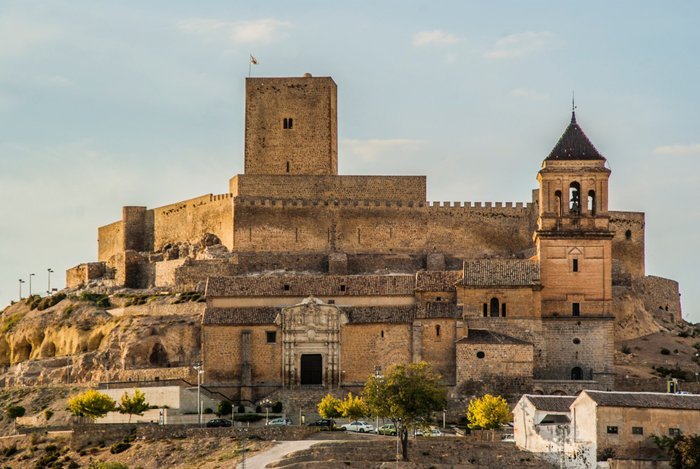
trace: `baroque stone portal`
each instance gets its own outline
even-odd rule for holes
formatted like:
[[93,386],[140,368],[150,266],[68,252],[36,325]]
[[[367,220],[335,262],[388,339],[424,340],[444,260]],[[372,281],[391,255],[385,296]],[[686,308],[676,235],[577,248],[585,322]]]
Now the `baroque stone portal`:
[[282,361],[284,382],[284,386],[305,385],[317,385],[334,386],[339,384],[341,352],[340,339],[340,328],[348,322],[347,316],[335,305],[325,304],[320,300],[312,296],[305,299],[299,304],[284,308],[276,317],[275,322],[282,330],[283,357]]

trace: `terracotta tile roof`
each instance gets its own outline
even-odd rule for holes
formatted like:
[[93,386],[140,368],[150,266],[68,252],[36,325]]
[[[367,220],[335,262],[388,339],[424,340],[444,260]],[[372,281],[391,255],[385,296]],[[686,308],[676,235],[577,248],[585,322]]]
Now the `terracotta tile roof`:
[[606,160],[597,150],[587,137],[576,121],[575,113],[572,113],[572,118],[570,123],[549,155],[546,159],[549,160]]
[[415,287],[416,291],[433,291],[438,292],[455,291],[455,285],[463,276],[463,271],[422,271],[416,273],[416,282]]
[[577,396],[564,396],[524,395],[534,406],[538,410],[550,412],[569,412],[571,404],[573,403]]
[[527,345],[532,345],[531,343],[517,338],[485,329],[469,329],[466,337],[459,339],[456,343],[477,344],[504,344]]
[[419,306],[416,313],[416,318],[423,318],[427,319],[434,318],[446,318],[461,319],[463,311],[456,304],[448,302],[427,302]]
[[207,325],[244,325],[273,324],[276,316],[280,309],[273,307],[256,307],[234,308],[210,308],[205,309],[202,320],[202,324]]
[[267,275],[259,276],[251,275],[249,276],[221,277],[212,277],[208,278],[205,295],[209,297],[268,296],[337,296],[382,295],[394,296],[414,294],[415,279],[413,275]]
[[530,286],[539,284],[540,276],[540,267],[537,261],[525,259],[481,259],[477,260],[465,260],[463,266],[464,276],[461,283],[466,286]]
[[680,409],[685,410],[700,410],[700,394],[676,394],[645,392],[616,392],[596,391],[586,390],[582,392],[586,394],[599,406],[604,407],[627,407],[650,408]]
[[416,313],[417,305],[403,305],[401,306],[383,306],[361,307],[357,306],[353,307],[340,307],[341,311],[347,314],[349,324],[378,323],[411,323]]

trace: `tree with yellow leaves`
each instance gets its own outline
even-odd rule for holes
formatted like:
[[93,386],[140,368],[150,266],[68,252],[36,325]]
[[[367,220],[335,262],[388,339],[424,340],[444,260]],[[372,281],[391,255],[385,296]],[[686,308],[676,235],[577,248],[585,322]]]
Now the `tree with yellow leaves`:
[[467,413],[468,427],[471,429],[495,429],[511,421],[511,414],[510,409],[504,397],[487,394],[480,398],[475,398],[471,400],[468,406]]

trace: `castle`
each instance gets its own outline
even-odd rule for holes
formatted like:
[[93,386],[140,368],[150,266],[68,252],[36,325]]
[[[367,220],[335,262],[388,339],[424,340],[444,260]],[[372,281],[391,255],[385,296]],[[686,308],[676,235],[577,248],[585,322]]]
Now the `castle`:
[[86,285],[98,278],[113,285],[135,288],[159,287],[205,292],[207,304],[202,319],[201,351],[205,383],[225,389],[237,399],[255,399],[275,389],[302,385],[361,386],[368,376],[396,364],[424,360],[433,365],[448,385],[459,391],[484,385],[522,391],[571,393],[583,389],[613,389],[615,289],[648,284],[665,299],[665,310],[680,317],[677,282],[644,275],[644,213],[608,210],[608,184],[610,172],[603,157],[585,135],[572,112],[571,121],[536,175],[539,186],[528,203],[427,202],[425,176],[353,176],[337,175],[337,87],[332,78],[307,76],[294,78],[247,78],[246,85],[244,174],[232,177],[227,195],[206,195],[159,208],[123,207],[122,219],[98,229],[98,262],[82,264],[67,271],[68,287]]

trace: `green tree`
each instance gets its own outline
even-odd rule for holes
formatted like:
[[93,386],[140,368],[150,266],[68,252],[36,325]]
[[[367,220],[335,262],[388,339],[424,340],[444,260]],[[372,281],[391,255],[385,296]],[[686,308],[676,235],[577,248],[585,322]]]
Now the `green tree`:
[[317,407],[319,415],[323,418],[329,419],[341,417],[341,413],[338,409],[342,401],[329,393],[318,403]]
[[94,390],[89,390],[71,398],[68,402],[68,409],[73,415],[86,417],[92,420],[103,417],[109,412],[117,410],[116,402],[109,396]]
[[117,409],[120,413],[129,415],[129,424],[131,419],[132,415],[137,415],[142,416],[145,410],[149,409],[149,403],[146,401],[144,393],[138,389],[134,389],[134,395],[130,397],[126,391],[122,396],[119,405]]
[[468,406],[467,413],[468,427],[474,429],[495,429],[511,421],[511,414],[510,409],[505,399],[500,396],[494,396],[487,394],[482,397],[472,399]]
[[219,417],[230,415],[232,415],[233,406],[231,402],[226,400],[223,400],[218,403],[216,415]]
[[670,466],[674,469],[700,469],[700,435],[677,435],[673,437],[661,436],[652,436],[653,441],[662,449],[666,452],[670,460]]
[[13,419],[24,416],[26,411],[24,407],[17,405],[8,405],[6,408],[6,413],[8,417],[8,418]]
[[425,362],[404,365],[397,365],[390,370],[386,377],[382,378],[371,375],[366,382],[362,395],[371,414],[380,417],[390,419],[396,427],[401,443],[403,460],[408,460],[408,438],[409,430],[425,426],[427,421],[431,418],[432,412],[444,410],[446,403],[446,390],[440,383],[440,376]]
[[350,391],[346,398],[341,401],[337,409],[343,417],[355,420],[360,418],[369,414],[369,411],[366,404],[361,396],[354,396]]

